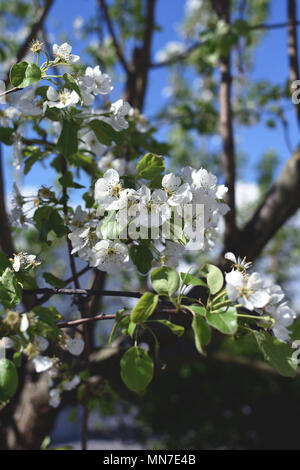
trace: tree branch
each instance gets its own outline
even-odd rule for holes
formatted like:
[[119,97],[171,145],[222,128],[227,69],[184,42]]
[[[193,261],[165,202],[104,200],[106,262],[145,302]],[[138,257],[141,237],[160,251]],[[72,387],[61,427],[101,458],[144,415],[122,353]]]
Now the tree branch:
[[57,295],[55,294],[64,295],[76,295],[97,296],[123,297],[135,298],[139,298],[143,295],[138,292],[117,291],[105,290],[83,289],[78,288],[74,289],[62,288],[40,288],[36,289],[26,289],[23,291],[24,295],[41,294],[46,294]]
[[16,62],[19,62],[24,56],[25,55],[30,44],[36,37],[36,36],[41,28],[42,28],[45,21],[48,15],[50,10],[54,3],[54,0],[45,0],[45,5],[43,9],[42,8],[40,12],[38,12],[38,18],[31,28],[31,30],[29,34],[26,38],[23,43],[20,47],[16,57]]
[[[288,47],[289,67],[289,71],[290,87],[294,81],[299,80],[299,73],[298,50],[297,36],[296,23],[296,17],[297,13],[295,0],[288,0],[288,19],[289,17],[288,26]],[[300,106],[295,103],[295,109],[297,117],[299,128],[300,126]],[[291,94],[293,93],[293,89],[291,87]]]
[[[248,260],[253,260],[259,255],[261,251],[272,238],[280,227],[282,227],[289,218],[296,213],[300,206],[300,149],[290,159],[282,171],[278,179],[267,193],[264,200],[259,207],[251,219],[239,233],[238,237],[235,241],[231,250],[241,256],[246,256]],[[224,263],[221,258],[220,264]]]
[[117,55],[126,73],[129,74],[130,72],[130,68],[127,62],[123,53],[123,50],[120,44],[113,26],[112,21],[109,14],[108,7],[105,0],[98,0],[99,2],[100,9],[103,11],[107,26],[110,34],[112,38]]
[[[221,79],[219,95],[220,97],[220,125],[223,144],[223,152],[221,160],[225,183],[228,188],[228,192],[225,199],[231,210],[225,215],[225,243],[226,249],[230,250],[236,236],[235,190],[235,150],[233,132],[233,117],[231,101],[231,85],[232,85],[230,52],[220,58],[220,67]],[[230,0],[213,0],[213,6],[220,19],[230,25]]]

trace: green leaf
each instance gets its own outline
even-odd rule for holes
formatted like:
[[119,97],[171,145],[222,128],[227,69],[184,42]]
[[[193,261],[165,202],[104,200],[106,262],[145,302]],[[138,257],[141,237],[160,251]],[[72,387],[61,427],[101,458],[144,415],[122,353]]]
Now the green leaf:
[[207,313],[206,309],[203,307],[199,305],[190,305],[189,308],[195,313],[204,317],[206,317]]
[[58,151],[66,158],[76,153],[78,149],[78,129],[79,129],[78,125],[75,121],[71,120],[64,120],[62,130],[56,146]]
[[93,130],[99,142],[103,144],[108,146],[112,145],[112,141],[114,141],[117,145],[121,145],[124,141],[124,135],[122,132],[118,132],[113,129],[109,124],[105,122],[100,120],[94,119],[89,123],[89,127]]
[[101,233],[103,237],[103,238],[108,239],[115,240],[119,235],[122,228],[119,223],[116,219],[116,212],[114,211],[110,211],[108,215],[104,217],[102,221],[101,222]]
[[13,361],[17,368],[21,367],[22,363],[22,351],[18,351],[14,353],[13,357]]
[[140,175],[142,178],[146,178],[147,179],[152,180],[157,177],[164,171],[165,167],[164,160],[163,158],[153,154],[149,153],[148,153],[138,162],[137,167],[137,171]]
[[209,264],[207,266],[208,271],[207,278],[207,283],[211,293],[213,295],[219,292],[223,286],[223,284],[224,280],[222,271],[217,267],[213,265]]
[[37,148],[35,148],[35,149],[27,159],[26,157],[24,168],[24,174],[28,174],[33,165],[39,160],[40,160],[43,155],[43,153]]
[[121,360],[121,375],[122,379],[128,388],[134,392],[138,393],[144,390],[151,381],[153,376],[153,361],[145,350],[137,347],[133,347],[124,354]]
[[69,171],[67,171],[63,176],[58,179],[59,183],[64,187],[76,188],[79,189],[84,188],[84,186],[77,183],[73,181],[73,176],[71,172]]
[[133,262],[139,271],[140,273],[145,274],[151,269],[152,265],[153,256],[152,253],[149,248],[144,245],[132,245],[130,249],[130,256]]
[[4,143],[6,145],[12,145],[14,142],[14,132],[16,132],[12,129],[7,127],[0,127],[0,141]]
[[62,288],[66,286],[66,282],[65,281],[58,278],[52,274],[48,272],[44,272],[46,273],[43,273],[43,277],[47,283],[53,286],[58,288]]
[[207,312],[206,317],[209,324],[221,332],[228,335],[232,335],[236,333],[237,329],[237,313],[235,307],[229,307],[226,312],[222,313],[213,313]]
[[211,339],[211,330],[206,321],[202,316],[195,314],[197,315],[193,315],[192,328],[194,332],[195,344],[197,349],[201,354],[205,354],[204,351],[204,347],[208,345]]
[[202,280],[190,274],[181,273],[180,275],[182,280],[183,280],[185,285],[199,285],[205,287],[207,287],[206,283]]
[[0,252],[0,274],[1,276],[3,272],[7,267],[11,267],[11,264],[8,259],[6,255],[1,250]]
[[151,282],[154,289],[158,294],[160,294],[172,296],[178,290],[180,282],[179,276],[176,270],[168,267],[162,267],[154,269],[151,273]]
[[10,80],[13,86],[20,87],[18,88],[23,88],[41,80],[41,76],[42,74],[40,68],[34,63],[29,63],[22,61],[12,66],[10,72]]
[[174,334],[177,336],[182,336],[184,333],[185,329],[183,326],[177,325],[173,323],[168,320],[155,320],[155,322],[159,323],[165,326],[171,330],[173,334]]
[[156,307],[158,303],[158,299],[159,299],[158,295],[148,292],[147,292],[143,294],[143,295],[132,310],[130,318],[135,323],[140,323],[146,321],[152,314]]
[[137,325],[136,324],[135,322],[131,321],[130,322],[128,326],[128,333],[131,338],[133,338],[133,335]]
[[54,338],[58,336],[61,332],[57,325],[57,321],[62,319],[63,318],[59,313],[55,307],[51,306],[47,308],[48,307],[44,307],[39,306],[32,308],[32,312],[38,317],[41,322],[50,327],[50,336],[54,337]]
[[10,70],[10,81],[13,86],[18,86],[21,84],[25,77],[25,73],[28,66],[28,63],[24,61],[18,63],[13,65]]
[[40,68],[34,63],[29,63],[25,71],[25,76],[23,80],[18,86],[19,87],[23,88],[28,86],[41,80],[41,76],[42,74]]
[[64,221],[59,214],[57,210],[50,206],[43,206],[35,211],[34,217],[33,217],[36,223],[35,225],[37,229],[40,233],[40,240],[46,242],[47,242],[48,233],[53,230],[58,237],[64,236],[69,231],[64,222]]
[[15,275],[14,271],[10,268],[6,268],[3,273],[0,279],[0,301],[4,307],[9,308],[13,308],[17,306],[20,302],[22,297],[22,288]]
[[18,375],[16,367],[14,363],[7,359],[0,359],[0,402],[4,402],[8,400],[13,397],[17,390],[18,386]]
[[295,377],[297,368],[297,363],[293,361],[292,355],[294,351],[289,345],[281,342],[274,337],[273,337],[268,333],[264,331],[254,331],[253,329],[252,333],[256,340],[257,344],[263,355],[266,361],[267,361],[282,375],[286,377]]

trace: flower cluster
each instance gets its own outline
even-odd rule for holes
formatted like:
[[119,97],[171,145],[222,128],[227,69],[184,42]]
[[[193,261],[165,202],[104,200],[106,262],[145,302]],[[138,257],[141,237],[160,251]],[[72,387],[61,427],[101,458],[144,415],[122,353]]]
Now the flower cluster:
[[225,275],[226,285],[226,289],[229,300],[236,302],[250,311],[256,311],[262,315],[268,315],[271,317],[272,329],[276,338],[283,342],[290,340],[290,331],[286,328],[292,325],[297,316],[284,299],[285,296],[280,286],[263,279],[260,273],[256,272],[248,274],[247,270],[251,264],[237,258],[231,253],[227,253],[225,257],[234,263],[234,269]]
[[122,174],[128,164],[122,160],[112,162],[111,158],[107,156],[102,166],[103,170],[108,163],[115,167],[107,170],[102,177],[95,182],[94,197],[98,209],[88,212],[77,207],[70,225],[71,232],[69,236],[73,245],[73,251],[98,269],[112,273],[118,271],[126,264],[130,265],[129,247],[136,241],[142,239],[150,239],[153,244],[156,240],[163,241],[164,248],[159,257],[162,264],[169,264],[167,260],[171,260],[171,266],[178,263],[178,253],[182,251],[182,244],[189,250],[202,250],[207,246],[213,246],[218,229],[220,217],[224,215],[229,209],[223,200],[227,188],[218,185],[216,177],[204,169],[196,171],[189,167],[184,168],[180,176],[170,173],[162,177],[160,188],[151,188],[141,179],[136,179],[135,187],[127,187],[116,169],[116,165]]

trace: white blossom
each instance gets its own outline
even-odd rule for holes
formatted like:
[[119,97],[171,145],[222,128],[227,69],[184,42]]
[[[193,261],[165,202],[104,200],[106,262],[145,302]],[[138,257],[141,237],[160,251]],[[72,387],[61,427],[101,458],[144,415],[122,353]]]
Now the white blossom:
[[48,101],[46,101],[46,103],[50,108],[55,107],[59,109],[62,109],[68,106],[74,105],[78,103],[79,99],[79,97],[75,90],[71,91],[67,89],[63,89],[63,91],[61,92],[57,92],[56,89],[50,86],[47,91],[47,95]]
[[125,263],[129,263],[129,254],[128,247],[123,243],[119,241],[106,240],[102,240],[95,244],[93,249],[94,261],[94,266],[98,268],[99,270],[108,272],[109,273],[115,273],[119,271],[124,267]]
[[63,389],[66,391],[70,391],[74,389],[79,385],[80,381],[80,377],[77,375],[75,375],[72,380],[64,382],[63,385]]
[[75,55],[71,54],[72,48],[73,47],[66,42],[59,46],[56,44],[53,45],[53,54],[57,57],[63,62],[70,63],[70,64],[75,63],[81,58],[77,55]]
[[48,348],[49,344],[48,340],[42,336],[36,335],[34,337],[34,340],[37,344],[40,351],[43,352]]
[[77,356],[81,355],[84,349],[85,344],[83,340],[75,338],[73,339],[69,339],[66,344],[68,352],[73,355],[76,356]]
[[49,396],[49,402],[48,402],[51,407],[56,408],[60,405],[61,401],[60,391],[56,388],[55,388],[51,390],[50,389]]
[[264,308],[271,298],[264,287],[264,282],[259,273],[255,272],[250,275],[246,275],[239,271],[234,270],[225,275],[226,283],[226,290],[229,299],[234,302],[236,301],[241,304],[246,308],[251,311],[257,308]]
[[49,357],[38,355],[34,357],[32,361],[33,361],[35,368],[35,369],[37,373],[41,373],[46,371],[50,369],[53,365],[53,364],[52,360]]
[[89,67],[88,66],[85,72],[85,76],[91,79],[91,85],[86,87],[89,89],[96,95],[100,94],[105,95],[109,93],[113,90],[111,79],[107,74],[101,72],[100,67],[98,66],[93,67],[95,68]]
[[20,327],[20,331],[23,333],[25,333],[29,327],[29,323],[28,316],[26,314],[22,314],[21,317]]

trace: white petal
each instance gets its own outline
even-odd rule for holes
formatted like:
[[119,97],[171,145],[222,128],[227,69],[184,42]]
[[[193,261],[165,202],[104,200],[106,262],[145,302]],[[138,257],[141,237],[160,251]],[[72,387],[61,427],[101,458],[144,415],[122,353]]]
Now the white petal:
[[67,342],[67,348],[71,355],[80,356],[84,349],[84,345],[85,345],[83,340],[74,338],[75,339],[69,339]]
[[35,367],[36,372],[39,373],[43,372],[51,368],[53,364],[50,358],[45,356],[37,355],[39,356],[37,356],[33,358],[33,362]]

